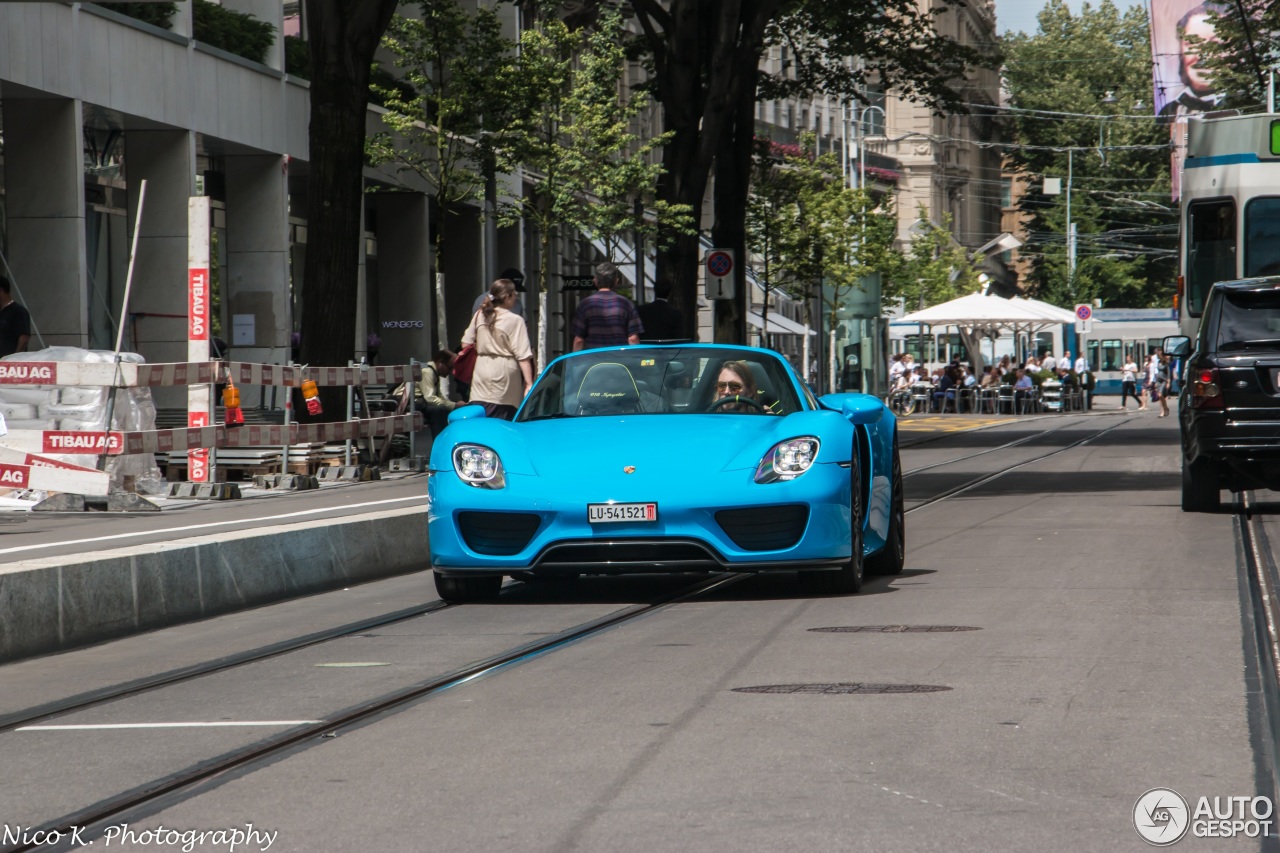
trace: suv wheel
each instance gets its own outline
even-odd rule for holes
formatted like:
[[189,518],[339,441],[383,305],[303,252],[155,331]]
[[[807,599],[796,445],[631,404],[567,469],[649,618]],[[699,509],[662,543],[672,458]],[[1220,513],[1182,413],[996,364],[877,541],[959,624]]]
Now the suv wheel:
[[1221,485],[1217,467],[1212,462],[1201,460],[1190,464],[1184,459],[1182,465],[1182,508],[1184,512],[1214,512],[1220,508],[1220,493]]

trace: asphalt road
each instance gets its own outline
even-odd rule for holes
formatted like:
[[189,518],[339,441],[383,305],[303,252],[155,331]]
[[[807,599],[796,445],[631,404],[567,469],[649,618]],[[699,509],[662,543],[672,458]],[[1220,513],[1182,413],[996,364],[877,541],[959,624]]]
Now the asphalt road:
[[[1168,786],[1188,798],[1272,795],[1273,743],[1255,643],[1255,614],[1235,516],[1180,513],[1175,419],[1101,413],[1009,422],[968,432],[910,424],[904,431],[908,524],[907,569],[898,577],[873,579],[858,597],[808,598],[787,575],[747,577],[456,686],[115,817],[138,835],[107,850],[168,850],[140,832],[160,826],[182,832],[246,827],[273,832],[272,851],[657,851],[850,851],[1144,850],[1132,820],[1135,801],[1149,789]],[[0,827],[37,826],[302,724],[649,601],[687,585],[688,578],[642,577],[508,585],[497,604],[451,607],[45,721],[84,729],[0,730]],[[0,715],[419,604],[436,598],[424,573],[161,631],[79,651],[0,667]],[[912,693],[779,692],[778,685],[915,685]],[[1257,839],[1187,837],[1177,850],[1275,850]],[[1261,547],[1270,558],[1280,504],[1263,498]],[[965,630],[848,630],[884,625]],[[156,723],[240,724],[158,729]],[[229,849],[209,838],[195,850]]]

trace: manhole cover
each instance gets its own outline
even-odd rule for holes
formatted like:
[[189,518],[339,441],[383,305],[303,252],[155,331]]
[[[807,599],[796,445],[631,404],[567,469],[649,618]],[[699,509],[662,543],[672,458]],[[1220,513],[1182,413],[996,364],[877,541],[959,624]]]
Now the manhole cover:
[[841,626],[812,628],[807,630],[812,632],[827,633],[853,633],[858,632],[881,633],[940,633],[982,630],[978,627],[967,626],[933,625],[869,625],[867,626]]
[[893,694],[926,693],[948,691],[953,688],[938,685],[903,684],[842,683],[771,685],[733,688],[733,692],[762,694],[812,694],[835,695],[858,694]]

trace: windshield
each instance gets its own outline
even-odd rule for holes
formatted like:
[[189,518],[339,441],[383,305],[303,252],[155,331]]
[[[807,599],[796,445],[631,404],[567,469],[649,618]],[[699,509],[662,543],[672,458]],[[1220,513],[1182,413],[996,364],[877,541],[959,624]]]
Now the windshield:
[[1280,342],[1280,289],[1248,292],[1224,291],[1221,303],[1218,330],[1218,352],[1261,347],[1275,349]]
[[515,420],[520,422],[563,417],[614,416],[628,414],[663,414],[702,413],[786,415],[804,408],[795,391],[791,377],[781,359],[761,352],[699,347],[635,347],[587,352],[554,362],[539,379]]

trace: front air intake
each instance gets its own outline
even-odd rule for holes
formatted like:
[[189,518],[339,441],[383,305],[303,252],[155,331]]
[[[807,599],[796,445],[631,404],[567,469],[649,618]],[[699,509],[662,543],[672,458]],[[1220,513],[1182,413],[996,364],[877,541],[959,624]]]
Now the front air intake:
[[526,547],[538,529],[541,519],[538,514],[499,512],[467,511],[459,513],[457,519],[458,529],[468,548],[477,553],[488,556],[514,556]]
[[718,511],[715,516],[717,522],[728,537],[740,548],[746,551],[770,551],[783,550],[794,546],[800,539],[807,525],[809,510],[806,505],[788,505],[759,507]]

